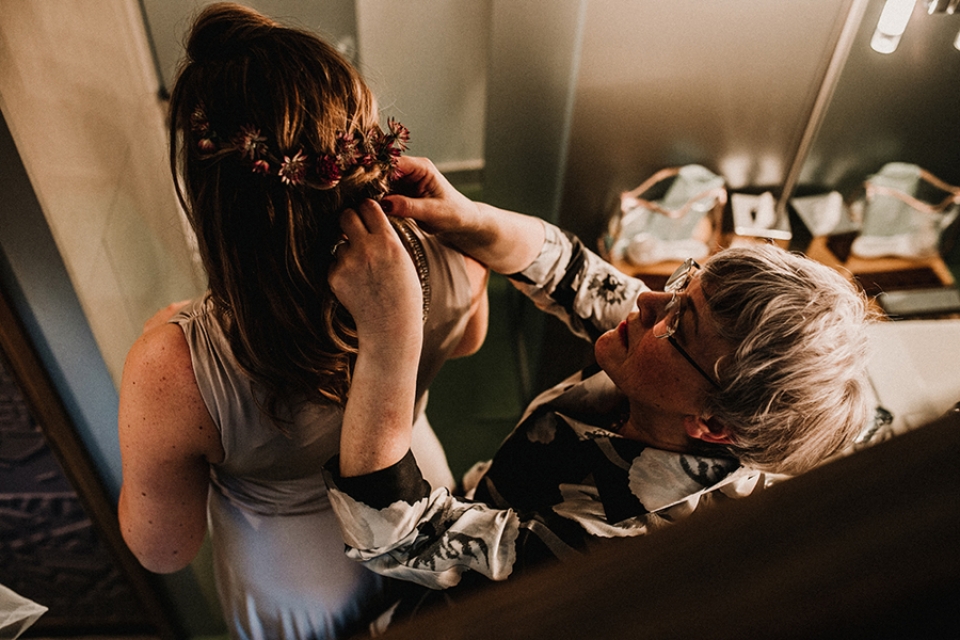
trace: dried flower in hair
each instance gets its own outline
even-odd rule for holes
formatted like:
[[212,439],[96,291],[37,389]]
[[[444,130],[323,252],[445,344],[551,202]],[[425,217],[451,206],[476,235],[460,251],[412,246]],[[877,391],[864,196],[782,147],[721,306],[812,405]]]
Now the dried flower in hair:
[[209,124],[203,107],[198,105],[191,114],[191,130],[201,136],[206,136],[209,130]]
[[358,143],[358,151],[355,160],[355,164],[366,168],[370,168],[376,160],[376,154],[374,146],[374,141],[376,137],[376,133],[372,130],[365,133],[358,133],[359,138]]
[[344,176],[360,167],[369,168],[377,164],[393,178],[397,177],[397,159],[407,147],[409,132],[405,126],[390,118],[386,133],[377,125],[366,131],[356,131],[351,134],[338,132],[333,152],[322,155],[309,155],[301,148],[292,157],[284,155],[282,161],[272,153],[267,143],[267,137],[254,125],[246,124],[231,138],[222,138],[211,128],[202,105],[197,105],[190,116],[191,128],[196,137],[196,143],[201,153],[228,152],[239,152],[242,159],[249,160],[254,173],[279,177],[284,184],[298,186],[307,184],[308,169],[312,178],[309,184],[317,189],[331,189],[337,186]]
[[407,144],[409,140],[409,130],[391,117],[388,121],[388,132],[381,132],[376,143],[376,151],[378,160],[388,166],[390,170],[390,179],[400,178],[396,168],[398,159],[407,148]]
[[305,176],[306,168],[306,157],[300,149],[292,158],[288,156],[284,156],[284,160],[277,174],[285,184],[297,186],[302,184]]
[[389,117],[388,124],[389,133],[388,137],[391,147],[390,152],[394,157],[398,157],[403,151],[407,150],[407,143],[409,142],[410,134],[409,129],[394,119]]
[[337,184],[342,176],[341,167],[337,157],[327,154],[318,159],[316,170],[319,177],[324,188],[331,188]]
[[337,135],[335,162],[341,171],[351,167],[355,166],[360,155],[359,146],[359,141],[355,138],[342,132]]
[[249,125],[241,126],[240,132],[237,136],[235,142],[240,150],[242,156],[251,160],[257,160],[259,156],[266,152],[266,138],[261,135],[259,129]]
[[391,178],[397,178],[394,171],[398,159],[407,146],[409,139],[409,130],[391,117],[388,121],[388,132],[378,132],[374,145],[377,160],[391,168]]

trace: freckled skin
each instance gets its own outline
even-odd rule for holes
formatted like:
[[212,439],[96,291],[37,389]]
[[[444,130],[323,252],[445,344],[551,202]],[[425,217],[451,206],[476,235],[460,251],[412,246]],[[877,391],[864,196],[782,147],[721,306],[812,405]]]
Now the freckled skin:
[[209,479],[209,465],[222,460],[224,454],[215,428],[197,388],[187,345],[179,326],[161,323],[144,334],[132,347],[125,364],[121,389],[119,431],[123,461],[123,478],[118,513],[125,540],[136,557],[148,570],[165,573],[183,569],[197,553],[206,533],[206,501]]
[[[638,297],[637,309],[630,314],[623,325],[602,335],[595,344],[595,354],[598,363],[628,398],[631,410],[624,434],[658,447],[681,451],[688,447],[690,435],[688,428],[699,416],[710,386],[667,340],[655,337],[654,331],[672,294],[661,292],[645,292]],[[699,278],[695,277],[686,293],[699,311],[696,335],[692,320],[685,317],[683,326],[686,330],[684,347],[701,365],[709,368],[731,348],[719,339],[699,284]]]

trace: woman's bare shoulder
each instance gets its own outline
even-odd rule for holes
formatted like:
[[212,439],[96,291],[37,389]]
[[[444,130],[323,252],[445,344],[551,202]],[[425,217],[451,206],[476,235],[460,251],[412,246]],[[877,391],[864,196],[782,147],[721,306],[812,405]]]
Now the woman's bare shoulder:
[[170,437],[183,442],[187,450],[202,453],[211,462],[217,462],[222,456],[219,440],[211,438],[216,430],[200,392],[195,375],[189,346],[181,328],[178,324],[163,323],[146,330],[134,343],[127,355],[120,388],[120,423],[135,429],[135,423],[151,424],[151,431],[167,431]]
[[142,383],[152,380],[158,383],[165,382],[170,384],[185,383],[196,383],[193,372],[190,350],[182,330],[178,324],[162,323],[145,329],[130,348],[124,365],[124,378],[129,373],[136,376],[136,382]]

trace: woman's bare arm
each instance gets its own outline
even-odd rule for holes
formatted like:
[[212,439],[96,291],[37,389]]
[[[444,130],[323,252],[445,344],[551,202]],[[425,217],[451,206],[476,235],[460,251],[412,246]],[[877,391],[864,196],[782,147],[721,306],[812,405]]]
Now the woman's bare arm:
[[218,431],[208,413],[197,386],[186,341],[179,326],[163,323],[146,331],[131,348],[126,360],[120,389],[119,430],[123,478],[119,504],[120,527],[127,545],[145,568],[158,573],[174,572],[187,566],[198,552],[206,531],[206,506],[210,463],[221,461],[223,453]]
[[370,200],[361,203],[356,211],[348,210],[341,215],[341,227],[348,241],[337,250],[336,261],[329,274],[330,287],[355,320],[358,338],[358,353],[343,421],[340,443],[340,474],[345,477],[364,475],[389,467],[399,461],[410,448],[417,374],[423,336],[422,315],[422,295],[417,274],[396,232],[377,203]]

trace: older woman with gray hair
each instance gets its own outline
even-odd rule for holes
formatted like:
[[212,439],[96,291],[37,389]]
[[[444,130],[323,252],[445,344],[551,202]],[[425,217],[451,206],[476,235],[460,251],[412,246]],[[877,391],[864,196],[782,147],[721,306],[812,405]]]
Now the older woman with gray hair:
[[465,498],[424,483],[408,446],[420,328],[415,275],[389,256],[401,249],[380,205],[369,200],[342,215],[342,227],[348,239],[330,273],[330,285],[357,322],[359,349],[338,455],[327,464],[326,479],[350,555],[374,571],[436,589],[450,587],[477,573],[497,581],[544,559],[578,555],[597,539],[637,536],[674,521],[722,496],[743,496],[765,486],[767,473],[798,475],[847,447],[868,421],[865,327],[871,316],[865,296],[835,270],[767,244],[726,250],[706,260],[702,267],[688,259],[668,281],[664,291],[651,291],[642,281],[624,275],[583,246],[578,239],[541,220],[470,201],[454,190],[426,159],[401,159],[404,195],[388,195],[381,205],[393,215],[409,216],[467,254],[508,278],[543,310],[561,317],[574,333],[593,341],[597,366],[578,373],[536,398],[491,461],[467,476]]

